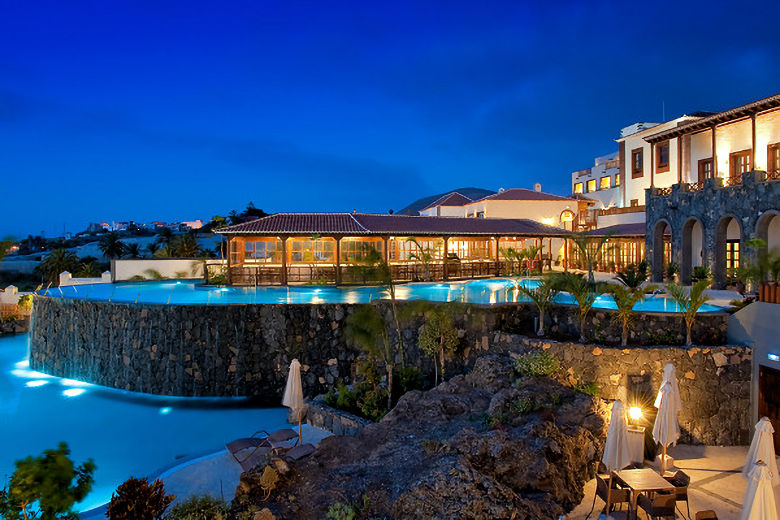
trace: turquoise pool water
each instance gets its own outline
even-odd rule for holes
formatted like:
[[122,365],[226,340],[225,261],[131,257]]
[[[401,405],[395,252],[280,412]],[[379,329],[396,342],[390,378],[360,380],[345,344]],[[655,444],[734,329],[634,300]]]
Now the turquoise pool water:
[[[6,483],[14,468],[14,461],[56,446],[61,441],[66,441],[72,450],[72,459],[78,463],[92,457],[97,465],[93,490],[79,506],[78,510],[85,511],[108,502],[115,487],[130,476],[146,476],[182,458],[224,448],[224,444],[240,437],[247,436],[260,429],[274,430],[286,426],[286,408],[258,408],[241,399],[170,398],[125,392],[46,375],[28,369],[28,335],[0,338],[0,475],[0,487]],[[225,489],[226,498],[231,499],[234,489]]]
[[[220,287],[206,286],[194,281],[161,281],[152,282],[83,285],[51,289],[42,292],[49,296],[75,299],[102,300],[126,303],[183,304],[215,305],[236,304],[306,304],[329,303],[367,303],[373,300],[389,297],[387,290],[381,287],[294,286],[290,287],[267,286],[261,287]],[[396,297],[403,300],[454,301],[482,304],[496,304],[529,301],[515,288],[520,284],[531,288],[539,282],[531,279],[494,278],[492,279],[450,283],[414,283],[398,285],[396,289]],[[649,312],[678,312],[679,308],[672,300],[657,295],[648,297],[635,305],[634,309]],[[615,304],[611,297],[606,295],[598,297],[595,308],[615,309]],[[574,300],[569,294],[561,293],[555,298],[558,303],[573,304]],[[712,312],[721,310],[718,306],[704,305],[699,312]]]

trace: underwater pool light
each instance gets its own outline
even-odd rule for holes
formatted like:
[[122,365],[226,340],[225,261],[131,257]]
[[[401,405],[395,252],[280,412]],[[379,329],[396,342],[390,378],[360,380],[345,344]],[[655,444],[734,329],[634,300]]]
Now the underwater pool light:
[[65,378],[60,380],[60,384],[64,386],[75,387],[85,387],[90,386],[90,383],[72,379]]
[[159,409],[159,414],[161,415],[165,415],[169,414],[172,410],[172,408],[170,407],[163,407]]
[[26,369],[15,369],[11,371],[11,374],[17,377],[29,379],[49,379],[53,376],[32,370]]
[[70,388],[62,392],[63,396],[68,397],[75,397],[80,395],[86,392],[87,391],[83,388]]
[[36,380],[28,381],[26,384],[27,387],[38,387],[43,386],[49,383],[49,381],[40,379]]
[[20,369],[24,369],[29,368],[30,365],[29,360],[25,360],[15,363],[15,368]]

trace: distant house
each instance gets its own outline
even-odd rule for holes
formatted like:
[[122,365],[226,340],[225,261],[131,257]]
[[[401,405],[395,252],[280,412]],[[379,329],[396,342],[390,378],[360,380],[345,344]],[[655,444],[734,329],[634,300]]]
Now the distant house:
[[195,219],[197,220],[187,221],[183,221],[180,223],[180,227],[184,227],[189,229],[191,230],[195,230],[199,229],[203,227],[204,223],[201,219]]
[[422,216],[447,216],[460,217],[464,216],[463,207],[474,201],[456,191],[454,191],[443,196],[433,202],[418,212]]

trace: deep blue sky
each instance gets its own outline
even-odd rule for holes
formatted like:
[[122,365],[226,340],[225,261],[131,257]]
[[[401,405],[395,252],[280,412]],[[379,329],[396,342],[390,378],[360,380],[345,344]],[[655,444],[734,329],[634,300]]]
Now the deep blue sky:
[[571,171],[589,166],[595,156],[613,151],[619,129],[636,121],[660,121],[663,100],[668,118],[696,110],[722,110],[780,91],[780,38],[777,34],[777,2],[721,7],[720,2],[622,3],[508,2],[260,2],[160,2],[0,0],[0,235],[82,230],[89,221],[205,218],[253,203],[268,211],[388,211],[422,196],[461,186],[529,187],[538,180],[546,191],[568,193]]

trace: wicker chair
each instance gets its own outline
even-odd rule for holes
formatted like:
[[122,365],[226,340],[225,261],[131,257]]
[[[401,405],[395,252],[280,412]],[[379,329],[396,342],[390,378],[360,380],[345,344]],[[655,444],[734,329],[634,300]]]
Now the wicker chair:
[[652,499],[643,494],[639,495],[637,504],[639,508],[643,509],[649,518],[654,520],[659,519],[675,519],[676,515],[675,511],[676,495],[669,493],[668,494],[656,493]]
[[[619,487],[613,478],[611,493],[609,494],[610,504],[610,512],[615,505],[630,504],[630,491]],[[596,491],[591,510],[585,518],[588,519],[593,512],[595,507],[596,497],[600,498],[606,503],[608,496],[608,484],[609,476],[596,474]]]
[[[690,519],[691,517],[688,496],[688,487],[690,484],[690,476],[680,470],[670,477],[664,477],[667,481],[675,487],[676,501],[685,501],[688,514],[686,518]],[[682,511],[680,511],[681,515]]]

